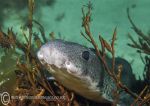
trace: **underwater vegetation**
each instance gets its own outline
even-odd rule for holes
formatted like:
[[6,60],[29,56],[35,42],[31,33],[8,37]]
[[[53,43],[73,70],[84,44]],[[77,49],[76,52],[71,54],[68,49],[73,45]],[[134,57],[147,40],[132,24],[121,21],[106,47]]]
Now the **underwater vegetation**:
[[[138,50],[136,51],[140,54],[141,58],[141,59],[145,65],[144,71],[145,73],[144,77],[145,77],[146,80],[146,77],[149,84],[150,84],[149,80],[150,78],[149,74],[150,75],[149,71],[150,73],[149,69],[150,71],[150,56],[149,58],[150,52],[150,34],[148,33],[147,35],[140,30],[134,23],[131,18],[129,14],[129,8],[127,8],[127,12],[128,18],[132,26],[132,28],[136,33],[138,38],[138,42],[134,40],[132,36],[129,34],[128,35],[128,36],[132,42],[132,44],[128,43],[129,46]],[[141,55],[144,54],[144,57]]]
[[[101,105],[106,105],[106,104],[95,103],[80,96],[64,87],[58,82],[54,80],[48,80],[46,74],[46,70],[41,64],[37,58],[36,53],[39,48],[45,43],[50,40],[55,39],[55,35],[53,32],[49,34],[49,38],[46,37],[43,26],[37,21],[34,18],[33,20],[35,0],[28,0],[28,6],[29,12],[27,25],[25,26],[28,30],[28,34],[22,33],[22,36],[25,40],[25,42],[21,42],[17,37],[17,33],[13,32],[13,28],[9,28],[6,34],[1,28],[0,33],[0,47],[5,51],[5,55],[2,60],[3,64],[6,62],[12,63],[11,71],[14,71],[16,79],[15,83],[16,83],[12,94],[20,97],[17,99],[13,99],[9,102],[8,106],[78,106]],[[102,62],[105,68],[105,70],[115,83],[117,89],[113,92],[114,98],[113,106],[116,106],[120,97],[119,91],[123,90],[134,98],[134,100],[131,106],[138,105],[138,106],[149,105],[150,103],[150,64],[150,35],[146,35],[138,28],[136,26],[133,22],[129,14],[129,9],[127,9],[128,18],[134,30],[137,34],[138,39],[139,37],[139,42],[135,41],[129,33],[129,37],[133,43],[128,45],[136,49],[139,54],[146,54],[144,58],[140,55],[143,62],[144,62],[145,66],[143,69],[145,73],[144,74],[144,80],[147,81],[144,88],[140,91],[138,95],[137,95],[122,83],[121,79],[122,75],[122,65],[118,66],[117,74],[115,70],[115,48],[114,44],[116,39],[117,33],[117,27],[115,28],[113,33],[111,43],[107,42],[100,34],[99,36],[99,40],[102,48],[98,48],[98,44],[95,41],[92,34],[90,25],[91,21],[92,9],[92,5],[90,1],[88,4],[83,6],[82,11],[82,23],[83,31],[81,31],[81,35],[88,41],[92,44],[95,49],[97,55]],[[26,96],[36,96],[37,98],[43,96],[51,96],[56,97],[50,101],[43,99],[26,99],[25,95]],[[112,57],[112,69],[109,68],[106,62],[106,56],[109,51]],[[34,25],[35,23],[38,27],[37,29],[41,32],[39,34],[33,31]],[[13,57],[14,56],[18,57],[15,60]],[[12,58],[8,60],[7,57],[12,57]],[[63,13],[60,17],[64,17]],[[0,70],[3,65],[0,65]],[[11,68],[9,66],[7,70]],[[57,20],[60,21],[59,17]],[[107,104],[108,106],[112,104]],[[51,0],[54,1],[56,0]],[[141,85],[136,85],[139,86]]]
[[[141,58],[141,59],[145,65],[145,66],[144,70],[146,70],[145,72],[149,73],[147,72],[149,72],[150,68],[150,56],[149,58],[150,52],[150,34],[148,33],[147,35],[140,30],[134,23],[131,18],[129,12],[129,8],[127,8],[127,12],[128,18],[132,26],[132,28],[136,33],[138,38],[138,42],[134,40],[132,36],[129,34],[128,35],[128,36],[132,42],[132,44],[130,43],[128,43],[129,46],[136,49],[139,54],[140,54]],[[144,54],[144,58],[143,59],[142,54]],[[149,78],[149,76],[146,77]],[[150,74],[146,74],[148,75]]]
[[146,53],[144,54],[150,55],[150,34],[147,35],[145,34],[138,28],[137,27],[133,22],[129,14],[129,9],[128,7],[127,12],[128,18],[132,26],[132,28],[136,33],[138,37],[139,42],[136,42],[130,34],[128,35],[131,40],[133,44],[127,44],[130,46],[137,49],[137,52],[142,53]]
[[[116,39],[116,29],[118,28],[115,28],[112,39],[111,44],[110,44],[99,35],[99,40],[101,44],[101,52],[99,49],[96,43],[93,38],[93,36],[90,30],[92,28],[90,28],[91,10],[92,8],[90,2],[89,5],[87,5],[88,10],[86,14],[85,15],[83,8],[82,10],[83,16],[83,20],[82,27],[84,28],[85,32],[85,34],[84,35],[82,31],[81,34],[82,35],[91,43],[92,43],[96,51],[97,56],[100,58],[105,68],[105,69],[109,75],[115,83],[117,87],[115,94],[116,99],[117,97],[116,101],[114,101],[113,105],[115,105],[117,104],[117,100],[119,97],[119,92],[118,94],[119,89],[125,90],[124,91],[132,96],[136,99],[133,103],[132,105],[135,105],[136,103],[140,106],[145,104],[147,100],[147,105],[149,105],[149,92],[149,83],[146,84],[148,84],[140,94],[139,96],[136,95],[121,82],[122,65],[121,64],[118,68],[118,73],[115,73],[115,68],[114,70],[115,62],[115,56],[114,43]],[[134,44],[127,44],[130,46],[138,49],[138,53],[139,51],[143,51],[147,56],[145,56],[145,70],[144,70],[146,74],[145,75],[145,80],[149,82],[149,78],[150,66],[149,61],[150,61],[149,57],[148,57],[150,54],[149,52],[150,48],[149,42],[150,44],[150,37],[149,35],[147,36],[142,33],[135,25],[132,21],[130,16],[129,13],[129,9],[127,9],[127,12],[129,20],[133,27],[134,31],[138,34],[139,38],[139,44],[137,44],[137,42],[133,40],[132,36],[129,35],[129,37],[133,43]],[[106,50],[111,53],[112,57],[112,68],[110,69],[106,62]],[[144,93],[144,91],[146,95],[145,95],[143,100],[142,101],[142,97]],[[140,101],[142,103],[137,103]]]

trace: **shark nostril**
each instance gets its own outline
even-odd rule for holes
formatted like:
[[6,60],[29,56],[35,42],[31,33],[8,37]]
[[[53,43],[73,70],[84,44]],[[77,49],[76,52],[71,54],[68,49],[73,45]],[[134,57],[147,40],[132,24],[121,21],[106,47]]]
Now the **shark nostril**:
[[66,66],[69,66],[71,64],[69,63],[71,62],[67,61],[65,62]]
[[38,52],[37,55],[40,60],[43,59],[43,54],[40,52]]

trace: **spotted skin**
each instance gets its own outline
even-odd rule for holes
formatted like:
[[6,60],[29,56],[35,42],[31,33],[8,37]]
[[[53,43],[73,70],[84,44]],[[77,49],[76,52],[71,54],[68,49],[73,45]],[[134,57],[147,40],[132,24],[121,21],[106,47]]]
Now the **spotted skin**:
[[[67,88],[88,99],[98,102],[106,103],[111,102],[113,101],[113,97],[112,92],[116,89],[113,81],[108,75],[104,69],[102,64],[100,60],[98,58],[94,51],[86,47],[76,43],[64,41],[62,40],[53,40],[43,45],[39,50],[37,54],[37,56],[40,61],[55,78],[55,79]],[[117,69],[118,65],[122,64],[123,66],[122,81],[130,88],[132,84],[131,83],[134,76],[133,76],[131,67],[129,63],[123,59],[119,58],[116,58],[116,64],[115,69]],[[109,67],[111,68],[111,63],[112,59],[108,58],[106,60]]]

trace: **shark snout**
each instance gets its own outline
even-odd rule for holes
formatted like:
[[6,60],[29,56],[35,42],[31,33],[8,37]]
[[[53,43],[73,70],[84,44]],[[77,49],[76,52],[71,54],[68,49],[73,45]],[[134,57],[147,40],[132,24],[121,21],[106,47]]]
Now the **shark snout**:
[[44,58],[44,54],[40,51],[38,51],[37,54],[37,56],[39,60],[43,60]]

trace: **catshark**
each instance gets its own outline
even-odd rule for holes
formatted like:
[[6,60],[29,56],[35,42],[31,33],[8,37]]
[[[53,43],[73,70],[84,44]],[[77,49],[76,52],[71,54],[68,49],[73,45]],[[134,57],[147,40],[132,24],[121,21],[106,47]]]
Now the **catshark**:
[[[116,88],[115,84],[111,78],[107,73],[105,70],[101,61],[96,54],[94,50],[86,47],[79,44],[62,40],[56,39],[58,40],[54,40],[50,41],[42,46],[41,47],[37,53],[37,56],[40,61],[47,69],[55,79],[65,87],[88,99],[98,102],[105,103],[109,103],[113,102],[113,92]],[[129,88],[132,88],[132,84],[134,77],[130,64],[125,60],[121,58],[117,57],[119,58],[115,58],[115,71],[121,63],[123,65],[121,81]],[[123,92],[120,96],[121,100],[118,102],[127,106],[126,102],[127,104],[131,100],[127,94]],[[106,61],[110,69],[112,66],[112,59],[107,57]]]

